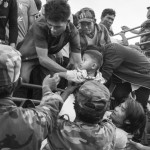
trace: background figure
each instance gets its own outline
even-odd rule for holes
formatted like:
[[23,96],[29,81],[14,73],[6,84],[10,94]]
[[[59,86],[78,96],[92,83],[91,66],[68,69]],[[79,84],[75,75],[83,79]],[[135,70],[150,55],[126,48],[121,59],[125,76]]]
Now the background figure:
[[[16,43],[18,34],[18,30],[17,17],[17,4],[16,0],[1,0],[0,3],[0,44],[7,44],[13,47],[14,48],[16,47]],[[6,29],[5,29],[8,22],[9,22],[9,37],[7,42],[6,40]]]
[[110,36],[113,36],[114,34],[114,33],[111,26],[112,26],[113,23],[116,15],[116,13],[113,9],[107,8],[109,9],[104,9],[102,12],[101,16],[101,20],[100,24],[102,24],[106,27],[108,31]]
[[[128,32],[130,32],[134,34],[141,34],[142,32],[142,28],[140,30],[132,30]],[[146,16],[149,21],[150,18],[150,7],[147,7],[147,12]],[[127,26],[122,26],[122,30],[125,31],[131,29]],[[142,23],[143,24],[142,22],[141,27],[142,27]]]
[[86,52],[87,47],[91,45],[96,46],[100,48],[100,47],[104,47],[106,44],[110,43],[110,40],[108,32],[106,28],[102,25],[100,24],[99,26],[96,22],[95,15],[94,11],[90,8],[89,8],[85,7],[87,8],[83,8],[77,13],[78,15],[78,21],[80,25],[79,34],[80,32],[80,36],[81,50],[83,54],[85,50]]
[[18,51],[19,49],[20,48],[27,33],[33,23],[34,23],[35,19],[35,15],[38,14],[38,11],[34,0],[17,0],[18,8],[18,32],[17,47]]

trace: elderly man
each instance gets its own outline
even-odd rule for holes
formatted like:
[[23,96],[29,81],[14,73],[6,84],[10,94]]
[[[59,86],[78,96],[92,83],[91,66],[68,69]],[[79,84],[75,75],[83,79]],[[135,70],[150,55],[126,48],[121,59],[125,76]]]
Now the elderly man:
[[79,22],[81,27],[79,31],[80,33],[80,37],[81,49],[83,53],[87,48],[90,45],[95,45],[99,47],[102,47],[111,42],[110,41],[110,40],[108,32],[104,25],[98,25],[96,22],[95,15],[94,11],[90,8],[83,8],[78,12],[78,16]]

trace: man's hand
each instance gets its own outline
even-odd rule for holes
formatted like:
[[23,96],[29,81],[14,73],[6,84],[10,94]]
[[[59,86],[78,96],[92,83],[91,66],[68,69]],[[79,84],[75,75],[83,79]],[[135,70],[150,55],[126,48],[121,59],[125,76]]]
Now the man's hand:
[[135,150],[135,149],[138,150],[143,150],[144,148],[142,144],[134,142],[135,141],[130,140],[128,144],[127,143],[127,148]]
[[59,76],[57,75],[59,74],[55,74],[51,79],[50,76],[51,75],[49,75],[44,78],[42,86],[45,87],[47,87],[53,91],[54,89],[55,91],[60,80]]
[[122,26],[121,29],[124,31],[126,31],[130,29],[130,28],[126,26]]

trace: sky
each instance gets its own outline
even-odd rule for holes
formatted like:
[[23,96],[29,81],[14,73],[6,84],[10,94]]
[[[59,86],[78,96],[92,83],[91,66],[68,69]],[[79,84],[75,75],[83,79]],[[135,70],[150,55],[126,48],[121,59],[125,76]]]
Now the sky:
[[[73,14],[80,10],[81,8],[86,7],[92,8],[95,12],[96,18],[98,24],[100,21],[100,17],[103,10],[107,8],[111,8],[115,10],[116,12],[116,16],[114,22],[112,26],[114,33],[117,33],[121,31],[121,26],[125,25],[132,28],[135,27],[139,26],[147,19],[146,17],[147,11],[147,7],[150,6],[150,0],[68,0],[69,3],[71,7],[71,10]],[[131,44],[134,44],[135,42],[139,42],[139,38],[134,38],[133,40],[129,40],[130,45]],[[128,37],[135,36],[135,35],[130,33],[126,33],[126,37]],[[118,39],[120,39],[119,35],[115,37]],[[44,4],[46,0],[42,0],[43,4]]]

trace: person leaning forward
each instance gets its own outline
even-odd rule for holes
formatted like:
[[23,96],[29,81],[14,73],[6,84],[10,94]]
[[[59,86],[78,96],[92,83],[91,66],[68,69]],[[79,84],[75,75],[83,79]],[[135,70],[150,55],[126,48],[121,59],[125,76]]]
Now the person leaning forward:
[[29,78],[31,70],[38,64],[44,68],[48,74],[54,72],[54,73],[59,72],[66,71],[66,69],[61,66],[57,63],[55,61],[54,54],[58,53],[68,42],[70,43],[71,51],[71,57],[73,60],[75,65],[76,65],[80,64],[81,60],[80,47],[80,42],[79,35],[78,31],[72,23],[70,23],[68,19],[70,15],[70,7],[68,3],[65,1],[62,0],[58,1],[49,1],[45,6],[45,16],[44,16],[36,22],[33,25],[26,36],[23,44],[20,49],[22,56],[23,61],[22,65],[21,74],[23,81],[28,82],[29,82]]

